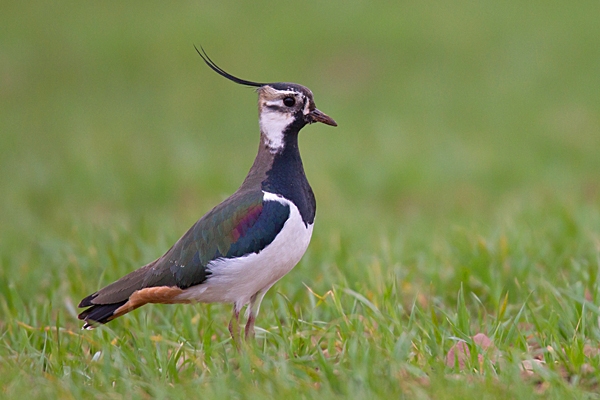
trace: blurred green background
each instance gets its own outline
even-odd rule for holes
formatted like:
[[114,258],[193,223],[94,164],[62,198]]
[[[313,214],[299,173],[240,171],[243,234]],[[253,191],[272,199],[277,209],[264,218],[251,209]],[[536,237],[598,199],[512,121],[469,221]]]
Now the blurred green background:
[[[307,174],[318,199],[318,216],[311,253],[334,249],[348,255],[356,263],[329,277],[318,264],[293,273],[299,279],[321,278],[323,289],[344,278],[351,287],[369,273],[365,265],[374,253],[392,249],[382,262],[383,270],[400,264],[412,266],[413,279],[418,283],[420,259],[462,229],[494,233],[496,225],[517,215],[534,215],[530,221],[546,224],[546,212],[585,209],[587,258],[593,259],[598,245],[597,213],[600,196],[600,26],[598,1],[571,3],[562,1],[504,2],[480,1],[426,2],[351,1],[261,2],[29,2],[3,1],[0,9],[0,288],[32,301],[62,303],[65,296],[75,302],[104,283],[161,255],[199,216],[237,189],[255,157],[258,137],[256,94],[250,89],[234,85],[208,70],[192,46],[201,44],[222,68],[243,78],[260,81],[294,81],[312,88],[318,108],[335,118],[340,127],[310,126],[302,132],[300,145]],[[451,274],[452,265],[433,265],[421,279],[425,287],[439,274]]]
[[[529,398],[541,388],[559,398],[572,398],[577,387],[597,393],[599,333],[600,165],[600,3],[596,1],[436,1],[170,2],[151,1],[105,2],[3,0],[0,4],[0,396],[36,398],[188,398],[200,388],[216,398],[271,394],[273,398],[308,398],[316,394],[391,398],[407,389],[430,398]],[[235,190],[249,169],[258,147],[256,92],[229,82],[211,71],[195,52],[193,45],[202,45],[219,66],[239,77],[259,81],[292,81],[311,87],[318,107],[339,122],[337,128],[314,124],[301,132],[300,145],[307,174],[318,200],[318,213],[312,243],[300,264],[268,293],[258,320],[258,353],[236,354],[228,339],[229,306],[153,306],[137,311],[102,329],[80,333],[75,306],[82,297],[159,256],[204,213]],[[498,364],[488,353],[484,370],[475,360],[464,381],[444,360],[457,339],[466,340],[479,331],[491,337],[501,354]],[[522,360],[547,360],[540,381],[524,380]]]

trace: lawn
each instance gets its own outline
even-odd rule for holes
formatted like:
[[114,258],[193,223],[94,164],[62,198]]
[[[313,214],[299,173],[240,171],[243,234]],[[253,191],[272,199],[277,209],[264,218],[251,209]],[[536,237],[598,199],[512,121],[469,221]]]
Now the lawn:
[[[403,398],[412,399],[599,398],[600,385],[600,67],[598,2],[417,2],[205,2],[48,3],[5,1],[0,9],[0,399],[85,398]],[[268,292],[257,319],[257,340],[238,353],[227,332],[231,305],[147,306],[94,331],[82,331],[76,306],[81,298],[159,256],[204,213],[238,188],[252,162],[259,141],[255,93],[209,71],[192,45],[202,45],[223,69],[248,80],[297,82],[312,88],[318,108],[338,121],[338,128],[314,125],[301,131],[300,145],[306,172],[317,198],[318,210],[312,242],[301,263]]]

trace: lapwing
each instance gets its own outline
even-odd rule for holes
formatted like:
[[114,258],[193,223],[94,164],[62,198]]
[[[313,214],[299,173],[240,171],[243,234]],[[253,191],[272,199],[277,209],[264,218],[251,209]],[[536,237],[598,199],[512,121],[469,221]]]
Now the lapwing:
[[238,78],[226,72],[214,63],[204,50],[195,49],[212,70],[235,83],[257,88],[260,136],[258,153],[245,179],[237,191],[198,220],[164,255],[90,295],[79,302],[79,307],[90,307],[79,314],[78,318],[85,321],[83,328],[90,329],[110,321],[149,303],[175,304],[180,303],[233,303],[233,314],[228,328],[235,342],[241,340],[240,312],[246,306],[245,338],[254,337],[254,326],[261,302],[266,292],[298,263],[308,247],[312,234],[316,208],[315,197],[306,177],[298,146],[298,134],[305,125],[319,122],[332,126],[338,126],[333,119],[316,108],[311,90],[304,86],[292,83],[259,83]]

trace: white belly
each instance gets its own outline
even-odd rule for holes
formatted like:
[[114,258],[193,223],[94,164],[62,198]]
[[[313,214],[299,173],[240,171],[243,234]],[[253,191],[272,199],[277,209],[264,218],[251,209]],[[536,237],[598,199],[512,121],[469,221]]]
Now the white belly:
[[247,304],[253,295],[269,288],[291,270],[300,260],[307,248],[312,235],[313,225],[305,226],[298,209],[293,203],[288,200],[273,194],[265,192],[264,199],[271,201],[278,201],[290,207],[290,217],[285,223],[281,231],[270,244],[258,253],[253,253],[237,259],[218,259],[209,263],[207,267],[212,273],[204,283],[190,288],[176,298],[180,301],[219,302],[235,303],[239,305]]

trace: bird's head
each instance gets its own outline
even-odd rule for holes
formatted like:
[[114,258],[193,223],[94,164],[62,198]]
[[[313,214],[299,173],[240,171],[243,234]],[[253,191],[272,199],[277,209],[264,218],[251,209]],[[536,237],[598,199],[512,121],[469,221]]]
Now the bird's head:
[[333,126],[338,126],[333,119],[316,108],[311,90],[304,86],[292,83],[259,83],[240,79],[226,72],[215,64],[208,56],[204,50],[200,51],[196,48],[199,54],[209,67],[219,74],[236,83],[257,88],[258,95],[259,121],[261,132],[267,144],[272,152],[277,152],[284,148],[284,138],[286,134],[295,134],[307,124],[318,122]]

